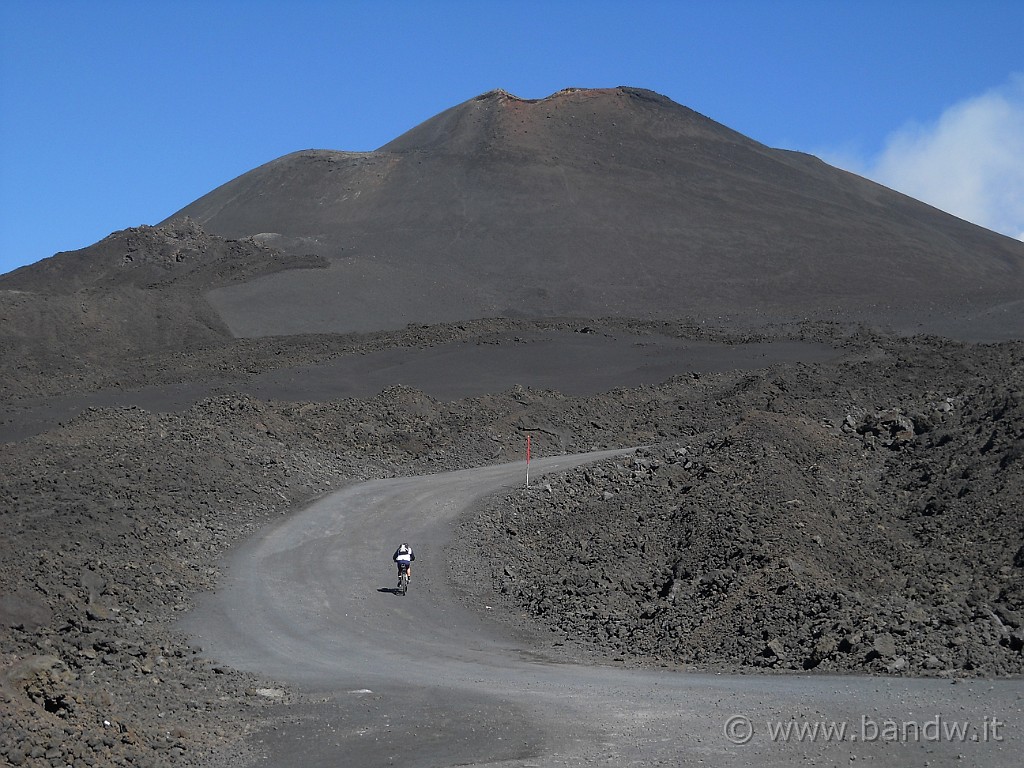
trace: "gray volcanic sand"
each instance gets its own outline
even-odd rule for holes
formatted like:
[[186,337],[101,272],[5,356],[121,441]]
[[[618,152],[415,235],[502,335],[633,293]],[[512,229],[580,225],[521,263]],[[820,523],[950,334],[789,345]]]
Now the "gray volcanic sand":
[[616,388],[655,384],[673,376],[696,372],[752,370],[779,363],[821,361],[837,354],[829,345],[795,341],[756,342],[728,344],[688,340],[655,334],[645,335],[598,333],[586,326],[586,332],[552,330],[515,333],[497,333],[468,341],[439,345],[424,349],[392,349],[318,365],[260,374],[252,379],[252,394],[272,399],[325,400],[340,396],[370,396],[391,385],[409,386],[441,400],[452,400],[506,390],[515,385],[559,391],[571,395],[590,395]]
[[810,363],[836,355],[829,345],[787,340],[728,344],[696,341],[654,334],[641,336],[628,333],[600,332],[581,324],[582,331],[553,330],[496,331],[467,341],[454,341],[414,349],[398,347],[345,356],[325,362],[294,366],[210,381],[127,389],[123,387],[55,397],[23,398],[0,409],[0,442],[25,438],[72,418],[86,408],[133,406],[155,411],[178,411],[221,389],[244,392],[265,400],[326,402],[336,398],[371,397],[391,386],[409,386],[437,399],[452,400],[505,390],[516,385],[586,395],[617,388],[657,383],[672,376],[689,373],[755,369],[777,363],[800,361]]

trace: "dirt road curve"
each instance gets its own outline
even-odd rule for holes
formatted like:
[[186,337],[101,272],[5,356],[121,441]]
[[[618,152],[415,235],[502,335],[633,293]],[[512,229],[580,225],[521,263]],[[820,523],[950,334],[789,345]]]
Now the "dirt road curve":
[[[789,764],[899,766],[1018,766],[1024,740],[1024,686],[1018,681],[911,680],[895,678],[700,674],[555,663],[527,638],[509,638],[486,621],[486,607],[468,611],[451,592],[442,555],[453,521],[483,495],[525,482],[523,463],[443,474],[369,482],[334,493],[260,534],[232,556],[225,585],[186,619],[186,627],[210,657],[297,687],[301,694],[282,706],[280,723],[258,735],[270,766],[525,766],[641,765],[768,766]],[[413,544],[418,554],[409,596],[395,596],[391,553],[402,540]],[[605,457],[613,452],[544,458],[531,465],[532,478]]]

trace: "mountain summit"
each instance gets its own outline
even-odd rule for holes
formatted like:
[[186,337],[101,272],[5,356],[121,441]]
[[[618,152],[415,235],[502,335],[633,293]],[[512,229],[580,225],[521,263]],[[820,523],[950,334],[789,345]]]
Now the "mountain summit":
[[272,161],[221,186],[172,216],[192,218],[211,234],[229,238],[252,237],[292,255],[314,254],[330,261],[328,269],[285,271],[211,291],[210,300],[238,336],[372,330],[483,317],[612,316],[642,317],[729,316],[756,321],[810,317],[863,320],[971,334],[981,325],[1023,325],[1024,246],[807,155],[769,148],[652,91],[623,87],[608,89],[565,89],[543,99],[526,100],[496,89],[444,111],[371,153],[303,150]]

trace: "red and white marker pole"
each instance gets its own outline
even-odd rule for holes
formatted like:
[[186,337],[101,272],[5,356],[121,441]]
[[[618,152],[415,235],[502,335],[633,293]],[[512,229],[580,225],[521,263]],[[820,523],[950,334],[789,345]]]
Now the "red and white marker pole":
[[526,441],[526,487],[529,488],[529,472],[531,452],[531,438],[529,434],[527,434]]

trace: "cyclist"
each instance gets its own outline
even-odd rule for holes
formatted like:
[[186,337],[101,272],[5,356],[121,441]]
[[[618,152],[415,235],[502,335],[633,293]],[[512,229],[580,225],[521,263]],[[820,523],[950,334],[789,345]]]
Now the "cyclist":
[[403,543],[395,552],[393,556],[393,560],[398,567],[399,577],[404,569],[411,579],[411,562],[415,559],[415,555],[411,547],[407,543]]

